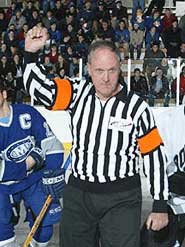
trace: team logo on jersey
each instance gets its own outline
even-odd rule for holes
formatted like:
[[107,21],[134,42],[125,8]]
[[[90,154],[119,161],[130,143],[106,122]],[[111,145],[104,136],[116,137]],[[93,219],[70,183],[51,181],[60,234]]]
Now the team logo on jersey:
[[46,121],[45,123],[44,121],[43,126],[46,130],[46,136],[48,137],[53,136],[53,132],[52,131]]
[[133,124],[132,120],[131,119],[131,118],[126,119],[114,117],[110,117],[109,125],[109,129],[124,131],[126,130],[130,130]]
[[20,140],[13,143],[9,146],[8,146],[4,152],[5,159],[11,161],[13,161],[17,163],[25,160],[34,146],[33,139],[32,141],[31,137],[27,137],[24,139]]

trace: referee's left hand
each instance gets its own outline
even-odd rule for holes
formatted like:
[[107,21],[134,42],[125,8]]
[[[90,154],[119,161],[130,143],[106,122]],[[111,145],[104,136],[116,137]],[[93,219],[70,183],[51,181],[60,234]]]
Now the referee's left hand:
[[148,231],[150,229],[155,231],[159,231],[160,230],[166,226],[168,225],[168,213],[156,213],[152,212],[148,217],[146,223]]

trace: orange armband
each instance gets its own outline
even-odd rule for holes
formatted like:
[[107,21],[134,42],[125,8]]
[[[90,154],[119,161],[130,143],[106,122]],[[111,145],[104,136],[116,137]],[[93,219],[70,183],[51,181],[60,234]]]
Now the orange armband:
[[56,84],[57,88],[56,97],[55,101],[52,107],[52,110],[63,110],[67,109],[71,101],[72,97],[72,86],[69,80],[66,79],[56,78],[54,80]]
[[163,142],[157,128],[156,127],[154,128],[149,132],[145,135],[141,137],[140,137],[137,139],[140,151],[142,155],[149,153],[154,150],[162,144],[163,144]]

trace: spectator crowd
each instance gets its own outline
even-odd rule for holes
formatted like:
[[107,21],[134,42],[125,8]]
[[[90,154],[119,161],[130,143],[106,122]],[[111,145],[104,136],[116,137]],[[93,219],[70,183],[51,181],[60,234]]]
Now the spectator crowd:
[[[157,97],[164,99],[164,106],[168,106],[170,97],[175,95],[176,89],[176,79],[170,71],[169,59],[185,58],[185,12],[182,17],[178,18],[170,8],[163,9],[165,1],[156,1],[152,0],[147,8],[145,6],[145,1],[139,1],[133,0],[133,8],[131,14],[121,0],[110,1],[112,0],[78,0],[74,1],[68,0],[13,0],[7,8],[0,9],[0,75],[7,83],[11,97],[12,103],[19,103],[23,102],[25,95],[23,84],[23,56],[25,36],[28,30],[34,26],[44,26],[48,29],[49,37],[47,43],[44,48],[40,53],[40,58],[44,64],[47,70],[49,78],[58,77],[79,77],[79,59],[82,58],[83,64],[83,76],[87,77],[87,70],[86,66],[87,58],[87,50],[89,45],[93,40],[102,39],[112,40],[121,51],[121,57],[122,61],[129,59],[133,60],[141,60],[143,55],[143,62],[142,69],[136,67],[131,75],[131,89],[148,100],[152,107]],[[185,86],[182,82],[180,85],[180,97],[181,103],[185,92]]]

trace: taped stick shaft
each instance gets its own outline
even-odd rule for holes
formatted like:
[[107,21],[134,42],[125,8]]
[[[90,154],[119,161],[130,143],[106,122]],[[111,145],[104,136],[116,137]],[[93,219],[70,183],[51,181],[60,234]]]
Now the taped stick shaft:
[[37,216],[33,226],[32,227],[23,245],[23,247],[28,247],[28,246],[30,243],[32,239],[40,224],[50,204],[52,200],[52,199],[51,195],[48,195],[48,196],[38,216]]

